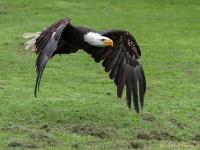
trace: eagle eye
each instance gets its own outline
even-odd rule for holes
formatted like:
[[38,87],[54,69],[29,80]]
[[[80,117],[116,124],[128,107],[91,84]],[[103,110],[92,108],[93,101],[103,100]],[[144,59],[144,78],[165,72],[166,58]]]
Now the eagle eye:
[[107,39],[101,39],[102,42],[106,40]]

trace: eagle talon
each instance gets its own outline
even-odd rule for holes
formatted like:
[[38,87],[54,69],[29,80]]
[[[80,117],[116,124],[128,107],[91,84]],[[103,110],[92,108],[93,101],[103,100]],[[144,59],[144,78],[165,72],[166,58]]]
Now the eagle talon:
[[37,49],[35,48],[32,50],[35,54],[37,51]]

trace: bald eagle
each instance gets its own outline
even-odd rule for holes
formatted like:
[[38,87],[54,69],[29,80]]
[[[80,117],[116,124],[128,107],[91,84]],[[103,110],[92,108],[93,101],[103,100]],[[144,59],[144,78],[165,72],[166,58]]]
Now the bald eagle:
[[117,97],[121,99],[124,87],[126,85],[126,99],[128,107],[131,108],[132,102],[133,100],[134,107],[137,113],[139,113],[139,102],[142,109],[143,108],[144,102],[144,97],[146,89],[146,82],[144,73],[142,65],[140,60],[141,52],[139,47],[134,37],[126,30],[114,30],[98,31],[84,27],[77,26],[73,26],[70,22],[71,18],[64,18],[48,26],[50,27],[45,28],[43,32],[30,33],[26,33],[22,36],[25,38],[33,37],[33,39],[27,42],[27,50],[32,44],[34,47],[34,51],[38,56],[36,60],[36,81],[34,94],[36,95],[39,90],[40,81],[45,67],[50,58],[51,58],[56,54],[65,54],[76,53],[79,49],[83,50],[94,58],[94,61],[98,63],[102,61],[102,65],[109,74],[109,78],[114,80],[117,87]]

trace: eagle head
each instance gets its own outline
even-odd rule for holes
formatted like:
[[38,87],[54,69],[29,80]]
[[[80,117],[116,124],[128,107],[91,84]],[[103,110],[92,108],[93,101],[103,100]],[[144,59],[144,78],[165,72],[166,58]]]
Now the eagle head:
[[84,41],[91,45],[99,47],[113,46],[113,41],[107,37],[103,36],[98,33],[92,32],[88,32],[88,33],[84,35]]

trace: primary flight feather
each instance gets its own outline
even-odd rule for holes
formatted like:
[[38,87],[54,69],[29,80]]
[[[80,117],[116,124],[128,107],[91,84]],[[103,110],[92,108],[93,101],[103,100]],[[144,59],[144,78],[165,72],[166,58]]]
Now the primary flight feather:
[[43,32],[29,33],[25,33],[23,36],[26,38],[33,37],[33,39],[27,42],[27,49],[32,45],[34,45],[34,51],[38,56],[36,60],[36,75],[37,73],[35,88],[35,98],[39,87],[41,78],[45,67],[49,59],[53,57],[56,54],[65,54],[76,53],[80,49],[82,49],[93,57],[95,62],[101,62],[102,60],[102,65],[109,74],[110,79],[113,79],[117,87],[117,96],[121,98],[125,86],[126,88],[126,99],[128,107],[131,108],[132,102],[133,101],[134,108],[139,114],[139,103],[143,109],[144,101],[144,97],[146,89],[146,82],[143,68],[140,60],[141,52],[139,47],[135,39],[129,31],[125,30],[114,30],[98,31],[87,28],[86,27],[74,26],[70,23],[71,18],[64,18],[48,26],[50,27],[45,28]]

